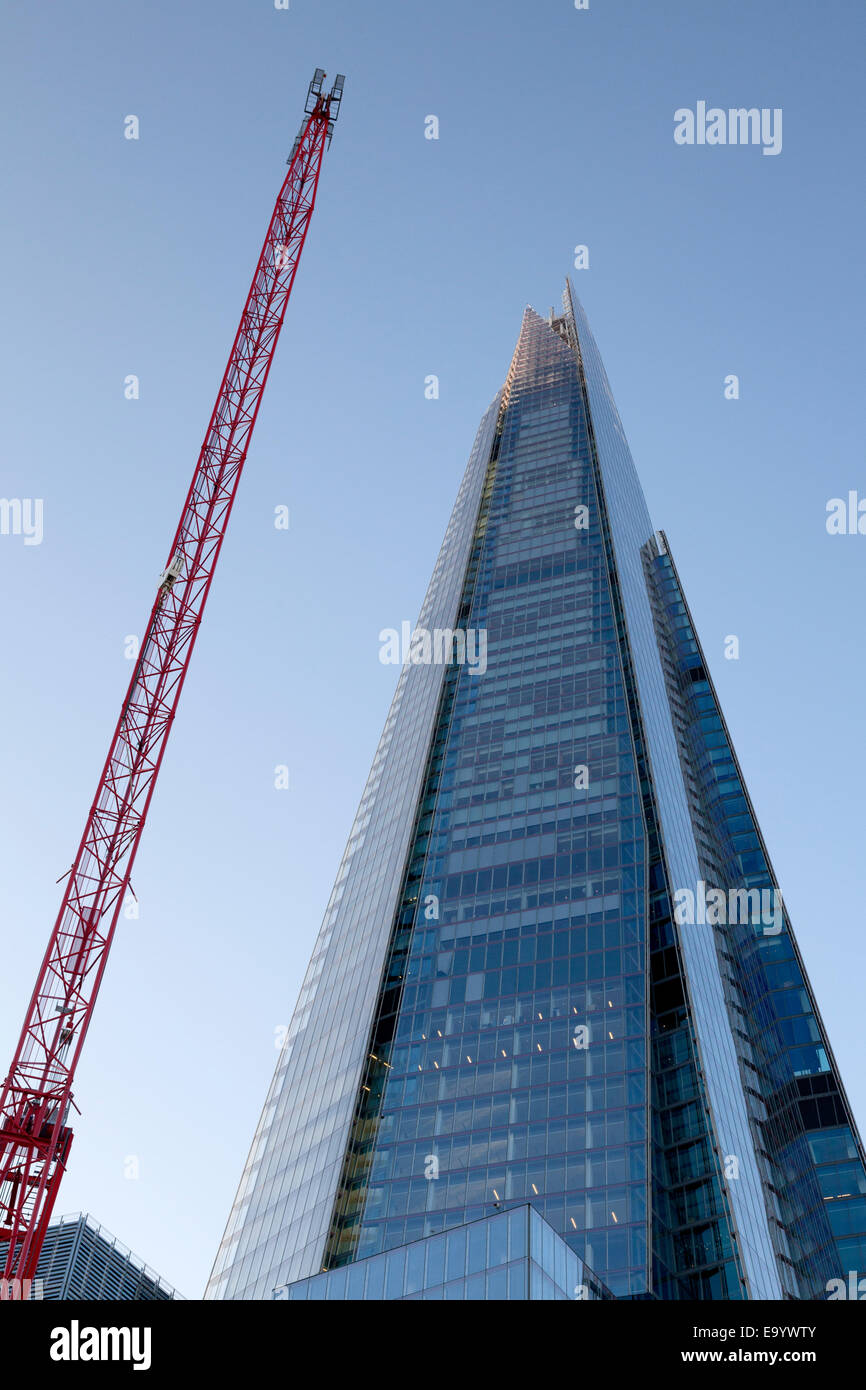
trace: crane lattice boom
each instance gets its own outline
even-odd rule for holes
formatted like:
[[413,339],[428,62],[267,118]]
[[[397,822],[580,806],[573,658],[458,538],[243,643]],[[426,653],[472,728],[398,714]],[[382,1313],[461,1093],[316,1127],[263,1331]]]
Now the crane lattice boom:
[[317,70],[309,89],[305,120],[290,156],[288,172],[278,196],[183,509],[158,586],[146,630],[39,974],[13,1060],[0,1097],[0,1242],[8,1242],[3,1279],[18,1284],[33,1277],[72,1140],[69,1116],[75,1071],[92,1013],[224,537],[315,203],[323,154],[332,132],[342,96],[343,79],[339,76],[329,94],[323,91],[324,71]]

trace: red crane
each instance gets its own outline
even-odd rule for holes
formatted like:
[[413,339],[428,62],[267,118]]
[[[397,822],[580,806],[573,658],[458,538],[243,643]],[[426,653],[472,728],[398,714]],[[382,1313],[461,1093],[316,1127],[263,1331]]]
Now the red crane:
[[344,78],[338,75],[329,93],[323,90],[325,73],[318,68],[309,88],[304,121],[287,162],[290,166],[276,203],[178,525],[157,590],[146,631],[39,974],[16,1051],[0,1097],[0,1242],[8,1242],[3,1279],[2,1293],[33,1277],[73,1137],[69,1122],[74,1077],[208,595],[314,207],[323,155],[340,108]]

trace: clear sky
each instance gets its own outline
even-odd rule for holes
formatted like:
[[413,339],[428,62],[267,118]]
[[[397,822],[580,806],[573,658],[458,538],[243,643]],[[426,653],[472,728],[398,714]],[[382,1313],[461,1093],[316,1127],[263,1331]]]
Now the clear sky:
[[[589,0],[499,0],[294,0],[285,12],[268,0],[96,0],[47,6],[7,0],[2,26],[2,496],[43,499],[43,543],[1,535],[3,828],[0,850],[0,1069],[5,1071],[81,831],[130,671],[123,644],[148,614],[314,67],[347,74],[346,98],[247,468],[133,877],[141,917],[121,924],[78,1076],[76,1137],[58,1211],[88,1210],[189,1297],[201,1296],[276,1058],[274,1031],[287,1024],[394,687],[395,668],[380,665],[378,631],[415,618],[480,417],[506,373],[525,304],[556,305],[577,244],[589,246],[590,268],[572,271],[601,349],[656,524],[667,531],[855,1112],[866,1123],[863,1047],[863,594],[866,536],[828,536],[826,501],[866,487],[863,453],[863,93],[866,12],[857,0]],[[783,151],[674,144],[674,111],[707,105],[783,109]],[[273,529],[277,504],[291,508],[289,532]],[[273,788],[277,764],[290,768],[289,791]],[[127,374],[140,377],[140,399],[123,398]],[[440,399],[424,399],[426,375],[440,377]],[[724,659],[726,636],[740,637],[740,660]],[[124,139],[124,117],[139,117],[140,139]],[[729,373],[740,377],[740,399],[723,397]],[[439,140],[424,139],[426,116],[439,117]]]

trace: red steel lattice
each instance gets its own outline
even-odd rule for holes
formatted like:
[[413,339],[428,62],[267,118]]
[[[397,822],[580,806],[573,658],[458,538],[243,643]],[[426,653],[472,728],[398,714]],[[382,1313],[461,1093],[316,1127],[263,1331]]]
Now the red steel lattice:
[[338,77],[330,93],[321,90],[325,73],[318,69],[309,90],[305,121],[290,156],[288,172],[278,196],[190,486],[80,844],[74,860],[0,1102],[0,1241],[8,1241],[3,1279],[22,1281],[33,1277],[73,1137],[69,1121],[73,1081],[213,577],[315,203],[322,160],[341,102],[343,79]]

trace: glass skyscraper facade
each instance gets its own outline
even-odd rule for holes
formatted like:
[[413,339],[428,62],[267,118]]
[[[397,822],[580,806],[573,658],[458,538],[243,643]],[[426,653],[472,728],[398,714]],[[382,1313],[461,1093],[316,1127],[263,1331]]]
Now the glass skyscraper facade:
[[298,1301],[431,1300],[490,1301],[601,1301],[613,1297],[546,1221],[527,1204],[389,1249],[275,1289],[274,1299]]
[[554,1278],[557,1293],[533,1294],[519,1253],[511,1260],[496,1226],[497,1256],[491,1243],[475,1269],[424,1284],[429,1252],[449,1249],[448,1240],[494,1241],[493,1224],[526,1208],[585,1272],[594,1297],[737,1300],[826,1297],[827,1282],[866,1268],[866,1172],[862,1148],[663,532],[654,532],[603,367],[578,300],[567,285],[560,314],[526,311],[507,380],[482,421],[206,1292],[209,1298],[585,1297]]

